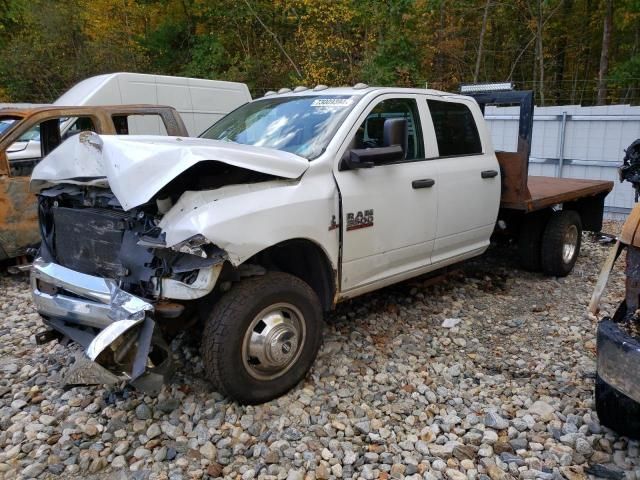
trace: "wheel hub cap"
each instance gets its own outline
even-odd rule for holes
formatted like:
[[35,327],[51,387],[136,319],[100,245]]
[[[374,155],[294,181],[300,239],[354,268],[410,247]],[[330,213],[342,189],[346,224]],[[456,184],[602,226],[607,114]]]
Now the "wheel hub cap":
[[272,365],[276,366],[280,366],[284,365],[291,360],[297,349],[297,332],[288,325],[277,325],[269,334],[270,338],[265,347],[265,355]]
[[578,237],[578,231],[576,225],[571,225],[564,234],[564,238],[562,254],[564,263],[570,263],[574,256],[576,250]]
[[243,343],[243,363],[249,374],[255,378],[262,380],[270,380],[286,373],[293,365],[300,355],[306,334],[303,316],[297,308],[289,304],[282,303],[270,306],[259,313],[252,321],[245,335]]

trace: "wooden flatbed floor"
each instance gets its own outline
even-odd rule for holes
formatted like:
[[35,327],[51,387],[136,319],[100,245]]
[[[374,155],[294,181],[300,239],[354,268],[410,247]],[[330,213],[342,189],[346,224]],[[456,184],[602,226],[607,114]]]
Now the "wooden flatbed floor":
[[529,198],[525,198],[520,202],[502,202],[502,207],[528,211],[530,212],[546,208],[559,203],[574,201],[585,197],[589,197],[611,191],[614,185],[612,181],[591,180],[567,178],[561,178],[537,176],[529,176],[527,183],[529,194]]

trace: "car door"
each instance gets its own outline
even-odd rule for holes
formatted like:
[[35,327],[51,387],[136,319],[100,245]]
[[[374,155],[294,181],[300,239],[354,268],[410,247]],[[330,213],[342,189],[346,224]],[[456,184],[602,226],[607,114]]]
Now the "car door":
[[432,258],[434,265],[440,263],[449,263],[457,258],[479,252],[487,247],[497,219],[500,199],[500,172],[498,163],[487,135],[481,135],[478,126],[484,128],[480,112],[470,100],[454,99],[443,97],[429,97],[426,101],[435,132],[438,152],[437,162],[439,175],[438,217],[436,231],[436,237]]
[[375,149],[384,146],[384,130],[386,121],[396,118],[406,118],[408,129],[405,159],[377,163],[371,168],[350,169],[342,167],[337,168],[334,173],[340,191],[342,204],[342,264],[341,287],[342,291],[370,289],[380,286],[380,282],[392,283],[402,276],[407,279],[416,271],[429,265],[436,232],[437,198],[439,187],[435,165],[426,159],[421,116],[427,113],[420,108],[419,95],[399,95],[387,94],[374,99],[360,118],[350,136],[351,140],[343,150],[340,156],[348,155],[351,149]]

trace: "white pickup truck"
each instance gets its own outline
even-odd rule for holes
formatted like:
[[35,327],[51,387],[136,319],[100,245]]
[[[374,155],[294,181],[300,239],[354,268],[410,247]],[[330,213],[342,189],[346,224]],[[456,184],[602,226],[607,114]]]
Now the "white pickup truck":
[[[578,254],[582,229],[600,230],[604,199],[613,183],[527,176],[533,104],[531,92],[482,93],[473,97],[421,89],[375,88],[360,84],[349,88],[284,89],[242,106],[214,124],[201,138],[113,136],[84,133],[67,141],[35,167],[30,187],[39,194],[42,247],[32,267],[32,297],[48,329],[37,336],[41,342],[64,336],[85,346],[87,356],[119,379],[124,377],[139,385],[166,372],[170,357],[160,334],[194,324],[202,337],[202,352],[207,374],[216,388],[243,403],[261,403],[292,389],[311,368],[321,342],[323,315],[341,301],[484,253],[495,231],[516,239],[524,265],[554,275],[568,275]],[[495,154],[483,116],[485,104],[520,104],[521,112],[518,152]]]

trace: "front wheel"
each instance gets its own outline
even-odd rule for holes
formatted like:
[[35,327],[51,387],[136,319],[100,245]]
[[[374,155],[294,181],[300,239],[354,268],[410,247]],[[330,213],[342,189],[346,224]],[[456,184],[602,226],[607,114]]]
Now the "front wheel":
[[542,239],[541,252],[541,257],[542,269],[545,274],[561,277],[568,275],[572,270],[579,254],[581,245],[582,228],[580,216],[577,212],[569,210],[554,212],[547,223]]
[[265,402],[286,393],[303,378],[315,360],[321,341],[323,317],[320,302],[314,291],[304,282],[295,276],[280,272],[270,272],[265,275],[244,280],[237,284],[215,304],[206,323],[202,344],[203,359],[208,376],[220,392],[244,404],[255,404]]

